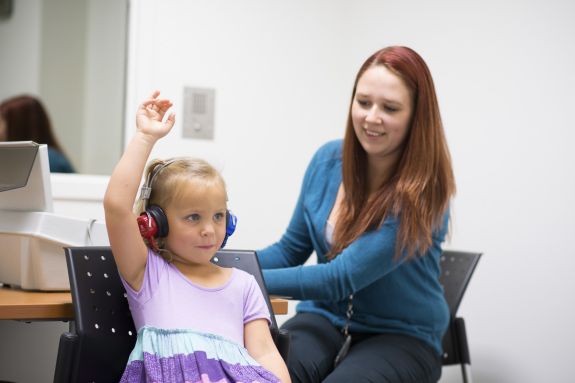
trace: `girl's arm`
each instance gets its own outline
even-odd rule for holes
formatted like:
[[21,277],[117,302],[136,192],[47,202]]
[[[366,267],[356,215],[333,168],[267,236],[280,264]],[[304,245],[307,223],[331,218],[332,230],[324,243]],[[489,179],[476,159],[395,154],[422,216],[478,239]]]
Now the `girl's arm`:
[[280,354],[273,340],[269,329],[269,325],[267,319],[256,319],[245,324],[244,329],[244,342],[247,349],[251,356],[255,359],[265,368],[270,371],[281,380],[282,383],[290,383],[291,381],[287,367]]
[[167,111],[173,104],[167,99],[158,99],[159,91],[155,91],[150,98],[146,100],[139,106],[136,117],[137,130],[113,172],[108,185],[104,198],[105,219],[110,243],[119,272],[129,285],[137,291],[140,289],[147,260],[147,248],[141,237],[134,212],[133,207],[142,175],[150,153],[156,141],[167,134],[174,125],[175,117],[172,112],[164,123],[163,119]]

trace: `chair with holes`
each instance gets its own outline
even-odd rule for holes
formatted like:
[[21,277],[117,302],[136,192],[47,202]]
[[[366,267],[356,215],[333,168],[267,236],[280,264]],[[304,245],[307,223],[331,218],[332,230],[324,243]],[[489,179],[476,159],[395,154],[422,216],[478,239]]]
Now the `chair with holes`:
[[[100,382],[118,382],[121,377],[136,340],[137,334],[125,294],[110,247],[74,247],[65,249],[66,258],[75,317],[75,321],[70,323],[70,331],[61,335],[53,383]],[[271,313],[273,313],[270,301],[267,295],[255,253],[247,251],[220,250],[212,261],[226,267],[233,266],[253,274],[261,288]],[[284,332],[280,332],[273,315],[270,330],[282,357],[286,359],[289,346],[289,336]]]
[[66,248],[65,252],[75,317],[75,321],[70,322],[70,331],[61,335],[54,378],[54,383],[91,382],[119,382],[129,355],[135,343],[137,334],[125,294],[110,247],[87,247],[85,248]]
[[225,249],[219,251],[212,259],[213,263],[218,264],[223,267],[234,267],[246,271],[254,276],[263,293],[265,299],[269,310],[271,314],[271,318],[270,330],[275,343],[284,361],[287,361],[290,339],[288,331],[284,329],[279,329],[277,323],[273,314],[273,310],[265,284],[258,259],[255,251],[241,250],[229,250]]
[[468,383],[472,383],[470,355],[468,346],[464,318],[455,316],[473,273],[482,254],[477,253],[446,250],[442,252],[441,263],[441,272],[440,281],[444,289],[444,295],[449,306],[451,319],[449,327],[443,339],[443,366],[460,365],[462,370],[463,382]]

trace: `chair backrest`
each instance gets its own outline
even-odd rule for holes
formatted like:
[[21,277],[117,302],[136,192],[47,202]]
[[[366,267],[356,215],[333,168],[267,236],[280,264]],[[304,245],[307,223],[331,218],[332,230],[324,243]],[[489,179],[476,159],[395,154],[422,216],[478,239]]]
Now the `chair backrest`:
[[260,265],[255,251],[247,250],[234,250],[222,249],[216,253],[216,255],[212,258],[212,262],[223,267],[233,267],[247,272],[253,275],[263,293],[267,305],[269,310],[272,324],[271,327],[278,328],[273,312],[273,308],[271,304],[263,278]]
[[75,315],[75,326],[78,337],[74,366],[71,370],[71,382],[106,382],[119,381],[124,370],[130,353],[134,346],[137,334],[128,304],[125,291],[120,279],[110,247],[74,247],[65,249],[71,291]]
[[451,317],[455,317],[458,309],[468,285],[472,275],[481,256],[481,253],[466,252],[449,250],[445,250],[442,254],[440,263],[441,267],[441,271],[440,282],[444,289],[444,295],[449,306]]
[[466,334],[464,318],[456,318],[456,314],[472,275],[482,254],[476,253],[448,250],[444,250],[442,254],[440,263],[441,267],[441,271],[440,282],[444,289],[444,295],[449,306],[451,319],[449,327],[442,341],[443,352],[442,365],[466,364],[470,364],[470,358]]

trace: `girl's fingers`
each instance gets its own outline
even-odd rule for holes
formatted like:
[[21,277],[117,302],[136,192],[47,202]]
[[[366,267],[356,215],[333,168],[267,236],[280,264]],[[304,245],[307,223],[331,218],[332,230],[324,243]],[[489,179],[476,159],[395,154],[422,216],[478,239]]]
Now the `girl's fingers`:
[[142,102],[142,105],[146,106],[152,104],[160,106],[170,105],[171,107],[172,103],[170,100],[166,99],[149,99]]
[[[167,111],[173,106],[172,102],[167,99],[158,99],[160,92],[156,90],[151,94],[150,98],[142,102],[141,108],[148,113],[148,117],[153,119],[162,120]],[[173,115],[175,114],[171,113],[166,121],[168,124],[173,125],[175,120]]]
[[166,101],[164,100],[159,100],[157,99],[160,94],[160,91],[158,90],[154,90],[148,99],[147,99],[141,104],[143,105],[147,105],[154,102],[161,101]]
[[168,117],[166,121],[166,122],[169,126],[173,126],[175,122],[175,113],[172,112]]
[[173,105],[169,100],[147,100],[142,104],[142,108],[143,108],[148,111],[160,114],[160,115],[164,115]]
[[157,90],[153,92],[148,99],[144,100],[142,103],[143,106],[146,106],[157,101],[157,97],[161,93]]

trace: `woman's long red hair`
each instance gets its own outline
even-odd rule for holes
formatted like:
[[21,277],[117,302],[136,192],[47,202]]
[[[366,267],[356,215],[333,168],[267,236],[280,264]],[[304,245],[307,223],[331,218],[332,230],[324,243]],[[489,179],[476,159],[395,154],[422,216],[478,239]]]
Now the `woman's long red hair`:
[[[365,232],[377,229],[387,217],[396,217],[399,221],[399,228],[396,243],[396,258],[403,254],[408,258],[425,254],[432,243],[432,233],[443,226],[443,217],[456,188],[451,164],[451,160],[445,137],[432,77],[426,64],[416,52],[406,47],[393,46],[380,50],[367,59],[358,72],[353,89],[343,147],[343,184],[345,195],[334,232],[334,245],[327,256],[333,258]],[[351,105],[353,104],[358,81],[367,69],[377,65],[383,65],[402,79],[412,95],[413,107],[411,126],[405,141],[403,151],[393,173],[379,188],[376,192],[369,195],[367,175],[367,156],[355,134],[351,117]]]

